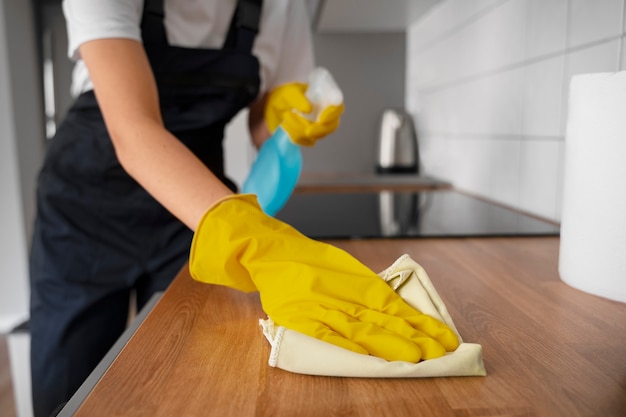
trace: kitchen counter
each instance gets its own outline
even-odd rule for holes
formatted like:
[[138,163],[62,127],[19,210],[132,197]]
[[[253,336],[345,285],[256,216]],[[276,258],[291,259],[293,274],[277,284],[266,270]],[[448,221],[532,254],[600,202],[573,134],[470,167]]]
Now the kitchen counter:
[[392,190],[408,190],[415,191],[439,189],[447,189],[452,187],[452,183],[429,176],[414,174],[351,174],[344,173],[340,174],[303,174],[298,181],[295,191],[296,194],[308,193],[331,192],[342,192]]
[[258,327],[258,319],[264,317],[257,295],[192,281],[185,268],[132,333],[106,361],[68,405],[61,415],[97,416],[273,416],[435,416],[439,417],[500,416],[592,416],[615,417],[626,415],[626,305],[583,293],[560,282],[557,271],[559,237],[501,237],[483,238],[337,240],[332,243],[347,250],[377,272],[385,268],[406,252],[426,269],[465,341],[482,344],[487,377],[459,377],[416,379],[370,379],[319,377],[294,374],[268,366],[269,346]]

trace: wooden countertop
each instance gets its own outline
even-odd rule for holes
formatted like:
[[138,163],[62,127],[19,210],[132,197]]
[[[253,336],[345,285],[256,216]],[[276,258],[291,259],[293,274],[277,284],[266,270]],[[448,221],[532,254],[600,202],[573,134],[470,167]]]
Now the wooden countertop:
[[626,416],[626,305],[589,295],[569,287],[559,280],[557,270],[558,238],[494,238],[334,241],[335,245],[343,247],[377,272],[406,252],[425,268],[446,304],[464,340],[482,344],[488,376],[420,379],[369,379],[318,377],[294,374],[267,366],[269,346],[258,327],[258,319],[264,316],[256,294],[246,294],[225,288],[194,282],[184,269],[136,331],[76,412],[77,416],[238,416],[394,416],[468,417],[473,416],[592,416]]
[[388,190],[401,191],[422,191],[438,189],[448,189],[452,188],[452,183],[425,175],[409,174],[344,174],[303,174],[298,181],[294,192],[302,194],[305,193],[324,193],[333,192],[337,193],[354,192],[362,192]]

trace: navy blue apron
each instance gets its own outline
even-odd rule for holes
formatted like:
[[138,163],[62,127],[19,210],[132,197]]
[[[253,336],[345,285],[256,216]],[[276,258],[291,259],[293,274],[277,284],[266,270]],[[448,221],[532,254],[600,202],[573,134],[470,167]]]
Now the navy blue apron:
[[[143,306],[154,292],[164,290],[187,260],[192,232],[166,210],[123,170],[117,158],[94,95],[91,90],[78,97],[50,142],[38,181],[36,218],[30,260],[31,290],[31,366],[35,416],[47,416],[61,403],[68,400],[124,330],[128,314],[129,299],[132,291],[136,293],[138,309]],[[163,0],[146,0],[142,22],[142,40],[156,79],[165,126],[232,189],[237,188],[224,175],[222,142],[225,125],[242,109],[256,99],[260,83],[259,61],[250,53],[258,30],[262,0],[239,0],[223,48],[214,50],[177,47],[168,44],[164,24]]]

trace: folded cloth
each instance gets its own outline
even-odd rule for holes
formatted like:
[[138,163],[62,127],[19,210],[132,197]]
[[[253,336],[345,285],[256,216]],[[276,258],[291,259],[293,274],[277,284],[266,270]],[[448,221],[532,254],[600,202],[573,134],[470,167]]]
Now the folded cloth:
[[463,342],[444,304],[423,268],[406,254],[399,258],[388,268],[378,274],[384,280],[409,304],[420,311],[444,322],[456,333],[461,343],[456,350],[436,359],[431,359],[414,363],[398,361],[391,362],[377,357],[356,353],[275,324],[271,318],[260,320],[261,329],[271,346],[269,362],[270,366],[296,373],[314,375],[352,377],[377,377],[388,378],[411,377],[474,376],[485,376],[486,372],[482,358],[482,348],[479,344]]

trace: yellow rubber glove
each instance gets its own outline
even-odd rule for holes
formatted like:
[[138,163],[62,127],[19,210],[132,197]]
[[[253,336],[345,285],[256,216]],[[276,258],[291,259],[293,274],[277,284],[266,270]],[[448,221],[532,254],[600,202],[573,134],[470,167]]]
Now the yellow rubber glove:
[[270,92],[266,104],[264,117],[269,130],[273,133],[280,124],[295,144],[306,146],[313,146],[317,140],[322,138],[333,132],[339,126],[340,118],[344,110],[344,105],[334,106],[329,106],[320,113],[315,121],[308,120],[299,113],[308,114],[314,109],[306,97],[307,84],[301,83],[290,83],[278,87]]
[[258,289],[264,311],[278,324],[324,341],[359,353],[368,354],[386,359],[412,362],[439,357],[456,349],[459,343],[455,333],[443,323],[412,308],[372,271],[346,252],[331,245],[308,238],[290,226],[263,213],[253,195],[234,195],[221,200],[205,214],[195,233],[190,254],[190,271],[193,278],[202,282],[223,285],[249,292]]

